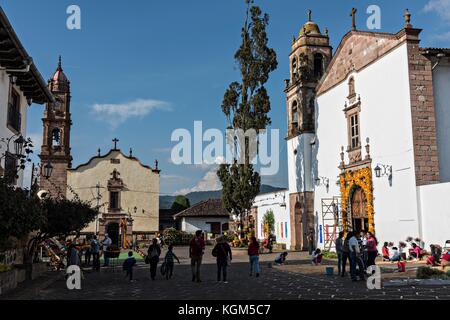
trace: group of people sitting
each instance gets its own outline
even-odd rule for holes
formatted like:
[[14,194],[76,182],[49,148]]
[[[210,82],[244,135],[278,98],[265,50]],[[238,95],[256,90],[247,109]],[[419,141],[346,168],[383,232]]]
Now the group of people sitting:
[[427,255],[426,261],[427,265],[436,266],[442,266],[443,270],[444,268],[449,265],[450,255],[450,250],[446,250],[443,254],[441,246],[434,244],[430,245],[430,252],[427,252],[415,243],[411,243],[410,248],[407,248],[406,244],[402,243],[397,247],[387,242],[385,242],[382,248],[383,261],[400,262],[406,260],[410,260],[417,261],[422,260]]

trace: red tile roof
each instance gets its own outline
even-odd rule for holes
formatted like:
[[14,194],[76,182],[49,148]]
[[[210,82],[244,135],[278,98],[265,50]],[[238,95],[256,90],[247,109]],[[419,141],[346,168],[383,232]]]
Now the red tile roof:
[[197,204],[179,213],[174,216],[175,219],[183,217],[229,217],[230,213],[224,208],[221,199],[208,199]]

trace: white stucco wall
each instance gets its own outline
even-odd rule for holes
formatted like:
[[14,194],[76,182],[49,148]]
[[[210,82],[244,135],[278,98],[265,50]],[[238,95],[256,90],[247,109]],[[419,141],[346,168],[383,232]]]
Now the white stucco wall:
[[[16,134],[16,132],[14,132],[7,127],[8,105],[9,100],[10,82],[9,77],[4,70],[0,70],[0,138],[4,138],[6,139]],[[26,98],[23,94],[19,87],[13,85],[14,88],[20,96],[21,114],[22,115],[21,122],[21,134],[26,138],[26,134],[27,116],[28,106]],[[16,184],[20,187],[24,186],[29,187],[29,182],[23,182],[23,171],[21,170],[19,174],[19,178]],[[4,154],[6,147],[2,143],[0,153],[2,155]],[[11,150],[9,151],[14,152],[14,145],[12,141],[10,145]],[[4,159],[2,159],[1,164],[4,169]]]
[[[264,216],[270,209],[273,212],[275,220],[275,232],[277,243],[285,244],[288,248],[291,242],[290,227],[289,190],[258,195],[252,205],[257,207],[257,220],[256,224],[257,232],[257,238],[262,241],[265,237],[263,224]],[[283,226],[283,230],[281,230],[281,226]]]
[[211,231],[211,225],[208,223],[220,222],[222,227],[224,223],[225,224],[230,222],[230,219],[225,217],[183,217],[181,221],[181,230],[188,233],[194,233],[198,230],[202,230],[203,232],[210,233]]
[[438,244],[442,246],[444,245],[446,240],[450,240],[450,183],[437,184],[417,187],[417,192],[419,197],[420,209],[422,213],[423,239],[428,250],[430,244]]
[[[311,178],[312,166],[311,149],[312,151],[311,143],[314,139],[314,134],[308,134],[303,134],[294,138],[287,140],[288,164],[288,175],[289,189],[290,193],[303,192],[306,187],[306,191],[313,191],[312,179]],[[294,153],[296,149],[297,154]]]
[[438,151],[439,155],[440,175],[441,182],[450,182],[450,105],[450,64],[443,61],[433,70],[433,81],[435,104],[435,112],[437,136]]
[[[393,166],[393,183],[390,187],[387,177],[377,179],[373,173],[374,189],[375,230],[380,241],[396,241],[405,240],[407,236],[420,237],[418,218],[414,162],[407,49],[406,45],[402,45],[366,68],[352,74],[355,80],[356,93],[361,96],[360,130],[362,147],[362,156],[365,157],[365,139],[370,137],[370,153],[373,160],[372,169],[379,163]],[[314,174],[331,179],[328,194],[324,186],[316,187],[315,198],[315,211],[321,220],[322,213],[321,199],[341,195],[336,182],[340,173],[339,169],[341,146],[348,147],[347,120],[343,111],[348,94],[348,79],[317,98],[316,114],[317,120],[317,139],[312,153],[317,156],[313,167],[318,169]],[[346,164],[348,159],[346,154]]]

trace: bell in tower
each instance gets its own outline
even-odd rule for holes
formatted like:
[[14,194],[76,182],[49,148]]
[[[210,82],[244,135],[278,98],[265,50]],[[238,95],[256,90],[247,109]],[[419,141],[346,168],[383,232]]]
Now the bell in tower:
[[60,56],[57,68],[53,76],[48,82],[48,86],[55,98],[55,102],[46,104],[43,121],[43,145],[42,143],[40,158],[43,165],[50,163],[53,167],[52,176],[48,179],[41,179],[40,184],[40,188],[49,192],[53,197],[66,196],[67,180],[67,169],[71,168],[72,156],[71,157],[70,140],[71,117],[70,110],[70,83],[62,68],[61,56]]

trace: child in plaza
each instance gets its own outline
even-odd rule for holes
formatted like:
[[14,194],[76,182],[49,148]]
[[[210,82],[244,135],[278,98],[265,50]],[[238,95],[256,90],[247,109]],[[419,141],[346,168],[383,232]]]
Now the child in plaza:
[[123,265],[123,269],[126,273],[126,276],[129,276],[129,280],[132,281],[133,281],[133,268],[136,264],[136,260],[133,256],[133,252],[131,250],[128,254],[128,258],[124,261]]
[[319,265],[321,264],[323,255],[322,256],[321,251],[320,249],[316,249],[313,253],[311,257],[312,257],[312,264],[315,265]]
[[287,252],[284,252],[279,255],[279,256],[275,261],[276,264],[278,265],[282,265],[286,263],[286,259],[288,254]]
[[174,263],[174,259],[176,259],[179,264],[180,264],[179,258],[177,257],[173,251],[173,245],[169,245],[168,250],[168,251],[165,256],[164,261],[164,262],[166,266],[166,271],[165,275],[167,280],[171,278],[173,274]]

